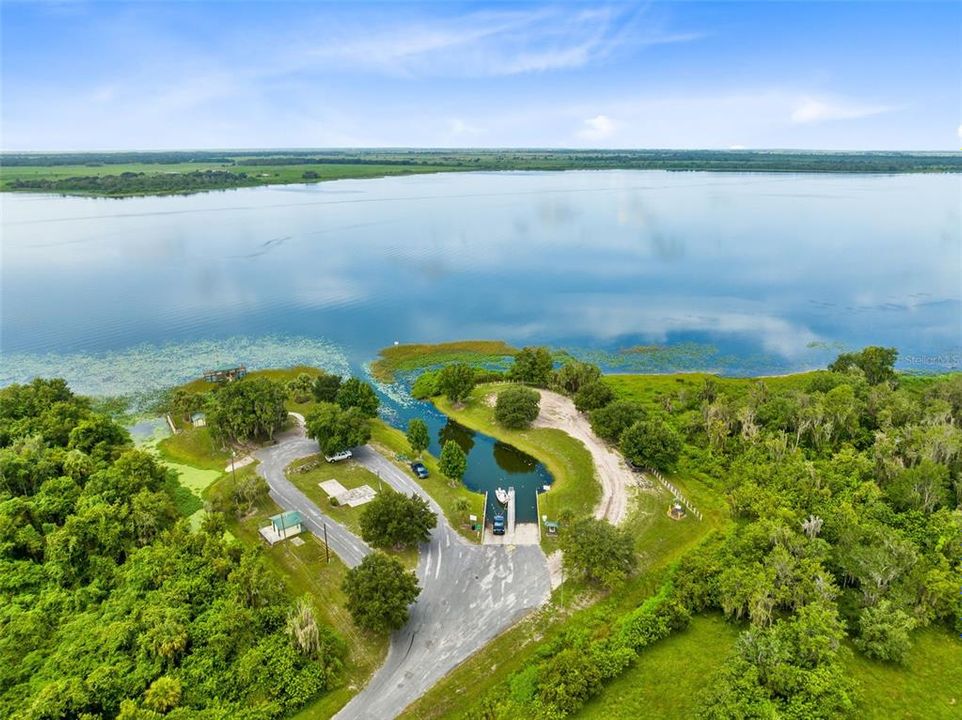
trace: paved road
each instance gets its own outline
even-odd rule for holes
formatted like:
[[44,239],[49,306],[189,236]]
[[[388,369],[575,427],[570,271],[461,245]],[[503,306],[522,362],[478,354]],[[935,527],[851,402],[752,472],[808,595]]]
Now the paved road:
[[349,567],[356,567],[371,550],[367,544],[339,523],[320,511],[316,504],[286,478],[284,469],[296,459],[320,452],[318,444],[304,436],[300,428],[278,436],[279,444],[259,451],[255,455],[260,462],[257,470],[267,481],[272,499],[285,510],[295,510],[300,513],[307,527],[320,539],[324,540],[324,525],[327,526],[329,547]]
[[[421,545],[417,575],[423,591],[411,609],[408,624],[392,635],[388,656],[369,684],[338,713],[337,720],[390,720],[435,684],[438,680],[529,611],[545,603],[550,591],[546,559],[539,546],[480,546],[469,543],[449,526],[438,505],[411,477],[367,445],[354,451],[355,459],[400,492],[421,494],[438,514],[438,524],[427,543]],[[278,438],[280,444],[258,452],[259,472],[267,479],[272,497],[282,508],[298,510],[311,531],[323,538],[323,523],[327,523],[330,547],[347,565],[356,566],[371,549],[351,532],[320,512],[316,505],[286,479],[283,469],[297,458],[319,452],[317,444],[305,438],[297,428]]]
[[368,446],[355,450],[355,458],[398,490],[407,493],[416,492],[427,500],[438,514],[438,524],[429,541],[421,546],[417,574],[423,591],[411,611],[408,624],[392,635],[388,658],[363,691],[335,716],[339,720],[376,720],[393,718],[436,683],[443,676],[532,609],[542,605],[550,593],[546,559],[539,546],[499,547],[470,544],[451,528],[435,502],[410,476]]

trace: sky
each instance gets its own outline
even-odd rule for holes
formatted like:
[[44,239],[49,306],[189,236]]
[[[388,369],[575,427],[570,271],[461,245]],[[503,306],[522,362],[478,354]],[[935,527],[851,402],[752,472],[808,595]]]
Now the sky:
[[783,148],[845,150],[958,150],[962,144],[962,2],[831,2],[465,3],[165,2],[0,2],[0,147],[4,150],[92,150],[217,148],[434,147],[673,148]]

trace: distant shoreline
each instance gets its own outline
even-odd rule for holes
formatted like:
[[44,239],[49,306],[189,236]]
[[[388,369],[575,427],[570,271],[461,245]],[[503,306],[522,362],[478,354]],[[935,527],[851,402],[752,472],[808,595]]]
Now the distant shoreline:
[[655,170],[678,172],[711,172],[886,175],[899,174],[962,174],[962,152],[876,152],[629,150],[386,150],[356,151],[198,151],[78,153],[0,153],[0,191],[47,193],[76,196],[123,197],[190,194],[209,191],[277,185],[304,184],[346,179],[370,179],[404,175],[480,171]]

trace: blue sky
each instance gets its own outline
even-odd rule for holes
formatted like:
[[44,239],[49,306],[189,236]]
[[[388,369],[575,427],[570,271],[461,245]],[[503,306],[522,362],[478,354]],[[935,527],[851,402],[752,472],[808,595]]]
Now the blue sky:
[[700,2],[586,4],[448,3],[14,2],[0,4],[2,31],[2,148],[6,150],[303,147],[603,147],[879,149],[958,150],[962,141],[962,3]]

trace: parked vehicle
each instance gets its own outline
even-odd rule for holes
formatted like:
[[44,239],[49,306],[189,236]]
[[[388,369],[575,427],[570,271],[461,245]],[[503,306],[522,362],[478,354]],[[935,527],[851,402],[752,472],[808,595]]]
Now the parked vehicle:
[[429,477],[429,472],[423,463],[419,461],[409,463],[412,470],[419,479],[425,479]]
[[493,517],[492,524],[492,531],[494,535],[505,535],[505,518],[502,514],[498,514]]
[[354,454],[349,450],[344,450],[329,456],[325,456],[326,461],[330,463],[336,462],[352,458]]

